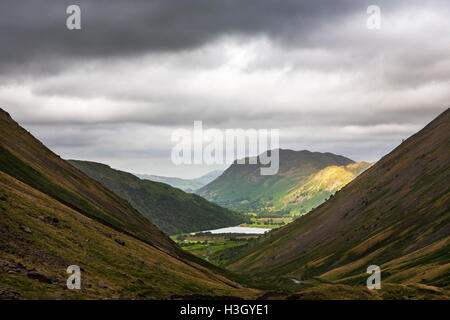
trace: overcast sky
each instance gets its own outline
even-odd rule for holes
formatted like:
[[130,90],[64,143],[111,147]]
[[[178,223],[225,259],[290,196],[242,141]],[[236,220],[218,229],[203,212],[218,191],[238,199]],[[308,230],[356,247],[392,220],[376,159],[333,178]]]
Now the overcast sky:
[[[174,166],[170,159],[172,131],[178,128],[193,128],[193,120],[202,120],[205,128],[255,128],[280,129],[280,146],[284,148],[337,153],[356,160],[375,161],[450,106],[450,1],[360,1],[240,0],[130,1],[102,0],[80,1],[0,0],[0,107],[6,110],[22,125],[62,157],[97,161],[131,172],[192,178],[217,168],[217,166]],[[80,4],[82,30],[66,29],[66,8],[71,4]],[[369,30],[366,26],[368,6],[375,4],[381,8],[381,30]]]

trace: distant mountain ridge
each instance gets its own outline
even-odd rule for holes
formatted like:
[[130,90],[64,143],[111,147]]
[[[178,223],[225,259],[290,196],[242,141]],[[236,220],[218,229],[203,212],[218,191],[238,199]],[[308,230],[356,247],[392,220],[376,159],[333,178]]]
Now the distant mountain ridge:
[[[233,164],[219,177],[196,192],[202,196],[223,206],[242,212],[253,212],[261,214],[275,212],[280,212],[290,215],[300,215],[305,213],[321,203],[342,185],[338,185],[330,190],[326,190],[302,208],[300,204],[289,201],[286,197],[294,192],[320,171],[331,166],[346,166],[354,163],[354,161],[346,157],[329,153],[311,152],[306,150],[298,151],[279,149],[279,172],[272,176],[264,176],[260,174],[260,164]],[[365,169],[369,164],[361,163],[359,167]],[[344,171],[347,175],[351,173],[348,169]],[[349,178],[343,179],[345,183],[349,182]],[[352,173],[352,177],[357,176]]]
[[237,225],[245,221],[243,216],[210,202],[195,194],[188,193],[164,183],[141,179],[129,173],[113,169],[107,165],[93,162],[86,161],[68,160],[69,163],[114,192],[121,197],[130,202],[131,205],[138,210],[154,224],[169,235],[199,231],[208,230]]
[[224,172],[220,170],[214,170],[200,177],[193,179],[185,179],[174,177],[168,177],[155,175],[141,174],[134,174],[139,178],[168,184],[173,187],[178,188],[184,191],[189,192],[193,192],[209,183],[215,179]]

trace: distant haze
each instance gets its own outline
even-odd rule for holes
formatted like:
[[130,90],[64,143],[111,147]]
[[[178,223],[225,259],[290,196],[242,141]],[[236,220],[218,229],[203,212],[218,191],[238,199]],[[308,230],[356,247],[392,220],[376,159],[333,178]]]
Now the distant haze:
[[170,185],[173,187],[181,189],[187,192],[193,192],[201,188],[209,183],[215,179],[224,172],[220,170],[215,170],[199,177],[192,179],[184,179],[173,177],[168,177],[153,175],[139,174],[135,174],[138,178],[154,181],[165,183]]

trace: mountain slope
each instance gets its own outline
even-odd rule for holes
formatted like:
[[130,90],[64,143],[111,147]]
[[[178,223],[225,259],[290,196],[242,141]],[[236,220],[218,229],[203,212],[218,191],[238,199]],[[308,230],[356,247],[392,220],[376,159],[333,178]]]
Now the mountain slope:
[[[162,251],[135,238],[117,231],[87,217],[4,173],[0,171],[0,299],[114,299],[121,296],[127,298],[169,298],[175,294],[196,294],[252,297],[256,292],[250,289],[246,289],[207,268]],[[68,276],[66,270],[69,265],[77,265],[82,268],[81,279],[81,290],[67,290],[66,283]]]
[[0,170],[29,185],[34,188],[47,194],[62,203],[90,217],[119,230],[130,234],[150,243],[166,248],[173,249],[178,249],[169,238],[161,232],[127,202],[63,160],[47,148],[10,118],[9,114],[0,109]]
[[299,215],[304,214],[321,204],[327,199],[351,181],[370,166],[372,164],[365,162],[358,162],[343,166],[329,166],[314,174],[305,182],[296,187],[282,198],[278,206],[278,210],[282,209],[284,210],[289,209],[290,212],[294,212]]
[[279,171],[276,175],[268,176],[262,176],[260,173],[261,164],[250,164],[242,165],[235,162],[218,178],[204,187],[198,190],[199,194],[207,199],[215,202],[219,204],[239,211],[263,213],[287,209],[282,207],[284,203],[283,198],[295,188],[306,182],[310,176],[329,166],[344,166],[353,163],[353,161],[345,157],[329,153],[324,153],[304,151],[296,151],[279,149]]
[[212,181],[222,174],[222,171],[216,170],[194,179],[184,179],[173,177],[167,177],[154,175],[140,174],[134,174],[139,178],[157,182],[161,182],[182,190],[188,192],[192,192],[204,186]]
[[[196,294],[253,296],[254,290],[244,288],[221,275],[224,271],[183,251],[128,203],[94,180],[58,157],[11,119],[7,113],[0,109],[0,298],[113,298],[122,295],[138,298],[166,298],[174,294]],[[82,290],[68,291],[65,285],[67,267],[74,264],[82,268]]]
[[163,231],[169,234],[174,234],[208,230],[236,225],[244,222],[243,216],[214,204],[206,200],[195,194],[186,193],[178,189],[172,187],[166,184],[147,180],[142,180],[131,174],[121,171],[115,170],[106,165],[93,162],[70,160],[68,162],[94,179],[101,183],[116,194],[129,201],[132,206],[138,210],[154,224]]
[[420,131],[412,136],[338,192],[334,197],[316,209],[285,227],[273,232],[239,252],[235,250],[228,263],[231,269],[275,280],[281,277],[293,277],[307,281],[313,279],[328,282],[356,285],[365,285],[367,267],[373,264],[381,267],[383,283],[416,283],[449,288],[450,265],[448,255],[450,248],[450,170],[448,165],[450,158],[450,110],[448,109]]

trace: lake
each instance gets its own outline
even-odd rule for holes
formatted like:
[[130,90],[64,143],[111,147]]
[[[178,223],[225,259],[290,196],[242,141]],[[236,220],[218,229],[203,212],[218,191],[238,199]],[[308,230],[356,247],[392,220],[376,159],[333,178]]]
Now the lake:
[[210,232],[213,234],[230,233],[251,234],[263,234],[271,229],[264,228],[260,228],[244,227],[237,226],[233,227],[229,227],[212,230],[202,231],[205,232]]

